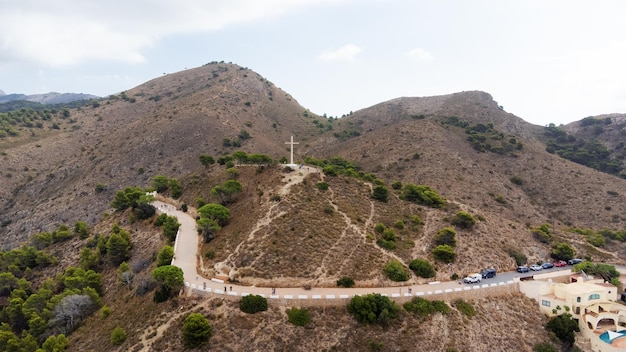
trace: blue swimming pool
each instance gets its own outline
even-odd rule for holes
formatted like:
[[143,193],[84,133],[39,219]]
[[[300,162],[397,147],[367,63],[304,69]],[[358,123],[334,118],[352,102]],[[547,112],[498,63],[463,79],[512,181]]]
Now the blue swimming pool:
[[623,330],[618,332],[612,331],[606,331],[599,336],[601,340],[609,344],[611,344],[613,340],[626,336],[626,330]]

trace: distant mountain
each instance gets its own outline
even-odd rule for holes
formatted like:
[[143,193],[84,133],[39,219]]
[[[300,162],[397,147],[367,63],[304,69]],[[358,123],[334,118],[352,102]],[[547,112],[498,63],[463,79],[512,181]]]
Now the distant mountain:
[[53,92],[42,94],[24,95],[26,94],[6,94],[4,91],[0,90],[0,104],[15,101],[28,101],[43,104],[63,104],[75,101],[98,99],[99,97],[94,95],[79,93],[63,93]]

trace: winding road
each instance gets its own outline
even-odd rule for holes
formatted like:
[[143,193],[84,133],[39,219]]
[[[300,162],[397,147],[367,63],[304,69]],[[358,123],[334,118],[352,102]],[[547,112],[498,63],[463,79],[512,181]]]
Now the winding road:
[[[341,301],[357,295],[363,295],[371,293],[378,293],[393,298],[399,298],[410,299],[410,297],[460,293],[472,290],[514,285],[517,281],[514,277],[516,273],[504,273],[490,279],[484,279],[480,284],[474,285],[460,284],[456,281],[442,282],[436,282],[429,284],[398,287],[361,288],[355,287],[351,288],[313,287],[309,290],[297,287],[277,288],[272,295],[272,288],[236,285],[219,279],[202,277],[197,270],[199,241],[200,237],[197,233],[195,219],[188,214],[177,209],[173,205],[156,200],[154,204],[158,212],[177,217],[181,225],[175,243],[175,254],[171,264],[181,268],[184,274],[185,285],[189,293],[222,295],[231,296],[244,296],[250,294],[254,294],[279,301],[302,300],[334,300]],[[516,284],[512,289],[517,290]]]
[[[462,284],[456,281],[437,282],[421,285],[386,287],[349,288],[331,287],[314,287],[307,289],[300,287],[279,287],[275,288],[237,285],[217,278],[207,278],[202,276],[197,269],[201,260],[198,253],[200,237],[197,233],[195,219],[188,214],[177,209],[174,205],[161,201],[156,201],[152,203],[159,213],[164,213],[177,217],[181,225],[175,241],[175,251],[172,264],[181,268],[184,274],[184,281],[188,294],[211,294],[235,297],[251,294],[260,295],[288,305],[291,300],[325,300],[324,304],[328,304],[333,301],[339,304],[355,295],[363,295],[373,293],[378,293],[394,299],[404,301],[416,296],[445,295],[449,298],[468,295],[469,291],[480,290],[480,296],[487,295],[491,292],[513,291],[518,292],[518,285],[520,274],[515,272],[499,273],[495,278],[485,279],[479,284]],[[313,167],[306,167],[303,171],[289,177],[289,182],[283,185],[280,194],[284,195],[288,193],[291,186],[302,181],[307,174],[321,171]],[[549,269],[549,271],[566,270],[570,267]],[[532,272],[520,277],[533,276]],[[298,165],[291,165],[295,170]],[[268,221],[270,218],[259,221]],[[268,216],[272,213],[270,208]]]

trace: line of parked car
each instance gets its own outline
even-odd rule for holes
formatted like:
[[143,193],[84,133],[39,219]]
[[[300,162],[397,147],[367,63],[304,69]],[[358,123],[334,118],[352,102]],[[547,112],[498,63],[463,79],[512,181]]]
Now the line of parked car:
[[545,269],[549,269],[555,267],[562,267],[568,265],[574,265],[582,262],[583,260],[578,258],[574,258],[569,260],[566,262],[562,260],[556,261],[552,263],[548,262],[544,263],[540,265],[536,264],[532,265],[529,267],[526,265],[522,265],[517,267],[517,272],[522,273],[526,273],[530,271],[539,271]]

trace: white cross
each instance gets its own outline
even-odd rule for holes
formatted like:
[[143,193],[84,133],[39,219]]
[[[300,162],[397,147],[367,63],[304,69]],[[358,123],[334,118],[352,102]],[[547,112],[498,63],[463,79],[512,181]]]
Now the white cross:
[[294,164],[293,157],[293,148],[294,144],[299,144],[299,142],[294,142],[293,140],[293,136],[291,136],[291,138],[290,142],[285,142],[285,144],[290,144],[291,149],[290,150],[290,164],[292,165]]

